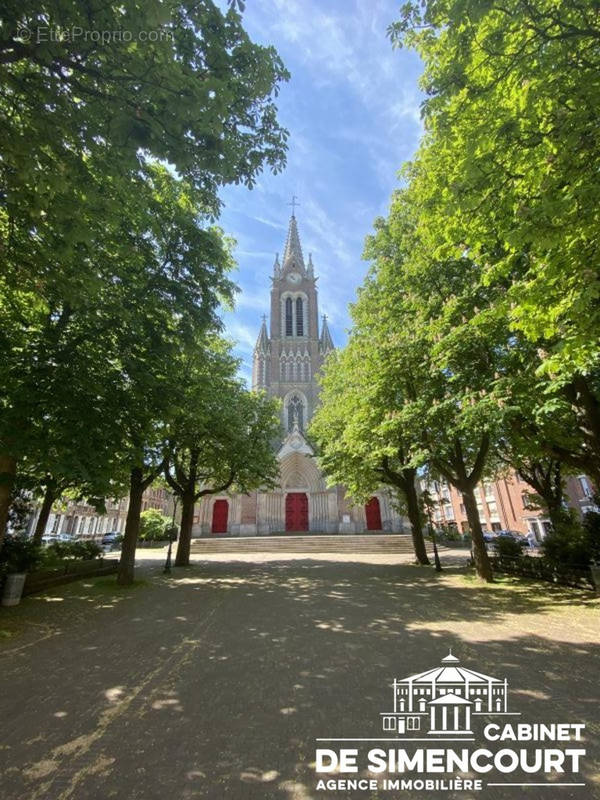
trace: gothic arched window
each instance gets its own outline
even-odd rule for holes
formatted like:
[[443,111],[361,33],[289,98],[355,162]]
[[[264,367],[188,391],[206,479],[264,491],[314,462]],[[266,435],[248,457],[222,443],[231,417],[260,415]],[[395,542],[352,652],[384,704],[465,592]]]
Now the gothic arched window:
[[296,336],[303,336],[304,334],[303,304],[302,298],[296,298]]
[[303,430],[304,418],[304,407],[301,399],[296,394],[290,398],[288,405],[288,431],[292,430],[296,421],[300,430]]
[[285,302],[285,336],[293,336],[293,308],[292,299],[288,297]]

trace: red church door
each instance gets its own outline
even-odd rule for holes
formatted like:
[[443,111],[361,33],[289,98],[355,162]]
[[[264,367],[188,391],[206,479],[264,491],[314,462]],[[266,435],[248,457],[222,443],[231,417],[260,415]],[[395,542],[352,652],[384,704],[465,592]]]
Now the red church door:
[[228,501],[224,499],[218,499],[214,502],[212,520],[212,528],[211,530],[213,534],[227,533],[228,513]]
[[365,506],[366,519],[367,525],[367,530],[371,531],[382,530],[380,504],[378,498],[372,497]]
[[306,493],[289,493],[286,495],[285,508],[285,514],[286,532],[299,531],[308,531],[308,499]]

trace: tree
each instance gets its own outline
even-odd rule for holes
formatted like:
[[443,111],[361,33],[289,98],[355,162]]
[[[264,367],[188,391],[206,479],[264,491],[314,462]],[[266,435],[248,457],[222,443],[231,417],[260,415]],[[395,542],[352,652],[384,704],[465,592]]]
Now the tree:
[[278,466],[272,444],[279,430],[279,418],[276,401],[246,390],[235,375],[238,363],[231,357],[224,342],[214,340],[201,357],[193,356],[186,362],[186,381],[178,387],[175,413],[166,435],[165,478],[175,494],[181,498],[181,524],[175,566],[187,566],[189,562],[194,506],[204,496],[233,490],[239,493],[247,493],[257,488],[273,486],[278,473]]
[[[195,294],[200,309],[202,295],[222,291],[219,269],[211,273],[211,234],[198,228],[198,217],[214,216],[219,208],[218,186],[236,181],[251,185],[263,164],[279,170],[284,160],[286,133],[277,123],[273,101],[278,83],[288,76],[274,50],[251,43],[234,9],[222,14],[211,1],[162,3],[76,4],[56,0],[43,6],[12,4],[5,12],[5,36],[0,43],[0,108],[6,123],[0,153],[0,188],[4,201],[0,217],[4,267],[0,279],[0,346],[5,357],[0,364],[0,540],[5,532],[11,490],[18,470],[39,457],[51,426],[60,424],[61,415],[87,419],[90,430],[110,422],[118,429],[123,386],[122,355],[135,353],[139,341],[151,339],[165,320],[149,313],[142,328],[135,329],[144,293]],[[84,36],[41,41],[36,30],[70,30],[73,26],[88,30],[130,32],[131,43],[116,36],[104,43]],[[196,250],[203,236],[206,257],[203,281],[185,272],[186,247]],[[144,273],[145,259],[158,242],[171,271],[180,277],[163,285],[160,261]],[[187,213],[187,224],[172,237],[176,225],[168,224],[169,240],[162,233],[163,214],[154,215],[171,190],[171,210],[178,225]],[[142,42],[138,32],[156,29],[161,36]],[[28,42],[17,32],[27,27],[34,34]],[[172,322],[167,327],[173,339],[178,332]],[[156,165],[168,161],[168,171]]]
[[[429,564],[422,532],[422,522],[415,482],[421,454],[418,438],[411,429],[398,422],[408,387],[396,365],[398,351],[379,340],[369,331],[358,327],[344,350],[332,354],[327,360],[321,378],[320,404],[311,423],[310,432],[318,444],[320,464],[332,483],[345,485],[353,498],[364,503],[381,485],[389,486],[397,493],[409,517],[415,555],[418,563]],[[378,315],[374,302],[367,312],[360,310],[371,330]],[[366,304],[364,292],[360,302]]]
[[[232,7],[224,14],[212,0],[150,0],[141,5],[129,0],[115,5],[92,1],[84,5],[68,0],[51,0],[42,7],[28,0],[24,3],[9,2],[3,13],[5,34],[0,42],[1,100],[6,112],[3,142],[10,207],[25,200],[30,215],[51,205],[58,194],[68,190],[60,173],[72,174],[74,166],[89,156],[111,151],[115,156],[109,177],[136,172],[140,164],[155,160],[168,162],[201,194],[200,201],[214,211],[218,206],[218,186],[236,181],[251,185],[265,163],[277,170],[283,165],[287,132],[279,126],[273,101],[279,83],[289,77],[274,48],[253,44],[242,26],[240,16]],[[73,186],[72,200],[80,195],[81,187]],[[100,41],[92,33],[112,32]],[[71,206],[63,211],[66,220],[72,210]],[[100,194],[99,188],[92,185],[87,189]],[[78,28],[82,35],[67,35]]]
[[[389,218],[376,222],[376,233],[367,240],[365,255],[374,260],[371,282],[384,300],[378,308],[376,336],[399,354],[396,364],[410,389],[397,421],[403,429],[414,431],[421,443],[421,460],[446,479],[462,493],[471,532],[476,568],[481,579],[491,580],[492,576],[475,499],[475,488],[486,473],[493,470],[491,443],[495,440],[505,411],[502,402],[505,391],[503,377],[513,356],[513,349],[504,334],[505,322],[496,314],[480,314],[478,310],[491,306],[490,291],[482,281],[480,266],[467,257],[440,259],[422,247],[418,225],[422,199],[412,185],[394,196]],[[368,303],[360,319],[363,325],[372,314]],[[362,295],[356,307],[361,309]]]
[[536,368],[538,407],[554,409],[559,404],[571,414],[572,426],[566,429],[566,440],[545,441],[547,455],[600,479],[600,318],[597,237],[600,190],[596,177],[600,163],[599,107],[600,27],[596,3],[556,3],[551,0],[513,0],[481,4],[476,0],[427,0],[422,3],[407,3],[391,31],[395,42],[417,49],[426,66],[422,82],[428,96],[423,107],[426,132],[410,175],[423,200],[418,226],[424,247],[439,257],[458,257],[466,252],[481,265],[484,281],[505,291],[493,299],[498,312],[508,319],[514,334],[520,334],[533,345],[541,363]]
[[[151,202],[146,206],[151,228],[140,236],[144,258],[140,279],[120,288],[128,301],[127,317],[137,323],[126,334],[127,338],[119,357],[123,377],[118,398],[118,414],[122,424],[121,465],[129,471],[129,505],[117,581],[124,586],[133,580],[135,555],[143,493],[163,471],[165,466],[165,433],[182,409],[178,404],[185,395],[190,378],[189,363],[208,363],[206,336],[222,327],[216,313],[220,302],[231,302],[234,287],[226,276],[232,265],[231,244],[216,227],[208,228],[200,226],[202,208],[197,207],[186,183],[175,179],[164,168],[155,168],[151,185]],[[128,296],[132,284],[134,297]]]

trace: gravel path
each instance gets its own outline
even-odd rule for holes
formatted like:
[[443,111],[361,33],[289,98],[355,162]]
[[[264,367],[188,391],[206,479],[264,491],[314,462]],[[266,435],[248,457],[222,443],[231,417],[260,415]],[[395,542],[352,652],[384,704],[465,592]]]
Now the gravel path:
[[[600,798],[593,760],[598,755],[600,630],[597,599],[574,591],[508,581],[483,587],[458,568],[447,568],[441,575],[387,556],[365,556],[360,559],[247,557],[228,561],[213,556],[164,578],[161,571],[163,553],[144,554],[138,586],[117,590],[113,577],[84,581],[24,601],[19,607],[0,611],[0,795],[3,800],[185,800],[189,798],[309,800],[313,798],[526,798]],[[390,681],[437,666],[449,649],[469,668],[509,680],[511,709],[523,713],[513,721],[587,723],[583,780],[587,787],[489,787],[482,791],[317,792],[314,765],[316,737],[382,737],[379,714],[391,707]]]

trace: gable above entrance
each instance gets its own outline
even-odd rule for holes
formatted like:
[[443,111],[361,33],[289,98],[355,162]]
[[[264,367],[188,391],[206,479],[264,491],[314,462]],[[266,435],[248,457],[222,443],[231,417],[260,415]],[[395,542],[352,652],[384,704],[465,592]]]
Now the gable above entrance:
[[284,490],[295,489],[302,489],[312,492],[324,491],[326,488],[322,477],[313,459],[305,454],[297,453],[291,453],[280,460],[281,485]]

